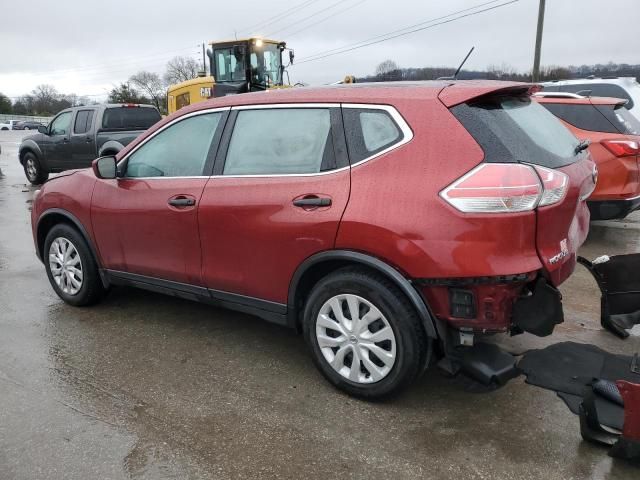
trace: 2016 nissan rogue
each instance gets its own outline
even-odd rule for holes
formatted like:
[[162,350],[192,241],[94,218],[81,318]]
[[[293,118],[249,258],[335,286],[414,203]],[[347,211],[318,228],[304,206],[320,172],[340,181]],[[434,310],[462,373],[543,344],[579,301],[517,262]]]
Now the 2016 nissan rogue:
[[552,114],[531,99],[532,85],[490,81],[426,82],[301,88],[225,97],[187,107],[157,124],[114,157],[95,159],[92,169],[70,171],[46,182],[33,201],[32,222],[36,248],[55,292],[67,303],[80,306],[98,302],[111,285],[131,285],[248,312],[277,323],[302,330],[319,371],[332,383],[351,394],[371,398],[387,395],[409,385],[434,359],[448,357],[471,336],[499,332],[549,334],[562,319],[561,297],[556,288],[575,270],[576,252],[588,233],[589,213],[585,200],[594,189],[595,167],[583,145]]

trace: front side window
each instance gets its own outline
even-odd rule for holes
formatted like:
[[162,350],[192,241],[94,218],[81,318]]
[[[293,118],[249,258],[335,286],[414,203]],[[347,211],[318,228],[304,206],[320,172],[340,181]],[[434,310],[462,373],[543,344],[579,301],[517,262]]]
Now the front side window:
[[51,125],[50,131],[50,135],[54,136],[57,135],[64,135],[68,134],[70,129],[71,123],[72,112],[64,112],[54,119]]
[[146,142],[128,158],[126,169],[126,176],[131,178],[148,177],[170,177],[201,176],[208,156],[212,141],[222,117],[222,112],[216,112],[187,118],[168,127]]
[[281,109],[243,110],[238,113],[228,150],[223,175],[302,174],[317,173],[335,168],[335,158],[331,133],[330,109],[326,108],[283,108]]

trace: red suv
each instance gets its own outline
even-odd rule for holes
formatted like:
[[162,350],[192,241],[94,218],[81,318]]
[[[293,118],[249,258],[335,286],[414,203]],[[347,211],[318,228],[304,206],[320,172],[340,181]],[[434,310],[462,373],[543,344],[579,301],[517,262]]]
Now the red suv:
[[37,252],[58,295],[70,305],[86,305],[97,302],[111,285],[129,285],[243,311],[303,331],[316,365],[330,382],[352,394],[370,398],[386,395],[408,385],[434,358],[443,358],[453,364],[475,336],[496,332],[529,332],[547,336],[563,318],[558,287],[574,270],[577,250],[587,235],[590,214],[584,201],[594,189],[595,169],[588,153],[558,119],[530,98],[531,85],[488,81],[365,84],[297,89],[225,97],[187,107],[157,124],[114,157],[95,159],[92,169],[70,171],[47,182],[33,200],[32,223]]
[[565,92],[545,92],[534,94],[537,101],[563,121],[567,127],[579,138],[590,141],[589,150],[599,170],[599,178],[595,189],[588,201],[592,220],[625,218],[629,213],[640,208],[640,122],[624,107],[628,100],[605,97],[587,97]]

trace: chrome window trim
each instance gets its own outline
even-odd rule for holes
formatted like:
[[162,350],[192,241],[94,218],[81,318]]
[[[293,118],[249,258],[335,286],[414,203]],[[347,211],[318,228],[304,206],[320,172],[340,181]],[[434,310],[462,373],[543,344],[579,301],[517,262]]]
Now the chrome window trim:
[[381,104],[337,103],[316,103],[283,103],[271,104],[243,105],[228,107],[221,107],[197,111],[180,117],[168,123],[148,137],[124,157],[118,163],[125,161],[143,145],[170,126],[186,118],[199,115],[224,111],[234,111],[264,109],[299,108],[340,108],[383,110],[390,115],[402,132],[403,138],[398,142],[391,145],[387,148],[355,163],[330,171],[310,173],[274,174],[220,175],[205,176],[165,177],[121,177],[121,179],[134,180],[160,180],[209,178],[213,179],[234,178],[269,178],[292,177],[309,177],[336,174],[358,166],[401,147],[411,141],[414,135],[412,130],[406,121],[394,106]]
[[[220,112],[230,111],[231,107],[218,107],[215,108],[200,110],[181,116],[169,122],[154,132],[148,137],[144,139],[141,143],[137,145],[129,152],[125,156],[119,160],[117,165],[128,160],[130,156],[152,139],[157,135],[173,125],[185,119],[201,115]],[[138,180],[163,179],[190,178],[209,178],[209,176],[175,176],[173,177],[167,176],[161,177],[120,177],[117,179]]]

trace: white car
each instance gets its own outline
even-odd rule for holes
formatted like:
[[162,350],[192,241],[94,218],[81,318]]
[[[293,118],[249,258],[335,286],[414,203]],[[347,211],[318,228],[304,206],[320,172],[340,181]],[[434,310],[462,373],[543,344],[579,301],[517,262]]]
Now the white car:
[[603,78],[589,77],[584,79],[564,80],[545,82],[541,83],[545,92],[563,92],[578,93],[585,96],[606,97],[620,98],[628,100],[625,106],[634,116],[640,120],[640,85],[634,77],[621,77]]
[[12,130],[12,124],[8,123],[0,123],[0,130]]

